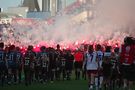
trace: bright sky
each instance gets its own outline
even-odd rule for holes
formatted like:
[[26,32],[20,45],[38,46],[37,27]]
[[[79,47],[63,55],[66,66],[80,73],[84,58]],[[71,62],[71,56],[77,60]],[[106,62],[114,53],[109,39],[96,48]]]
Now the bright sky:
[[21,4],[21,0],[0,0],[0,8],[4,8],[5,9],[9,7],[13,7],[17,6]]
[[[5,9],[9,7],[13,7],[17,6],[21,4],[21,0],[0,0],[0,8],[4,8]],[[70,3],[76,1],[74,0],[67,0],[69,4]],[[23,1],[24,0],[22,0],[22,1]]]

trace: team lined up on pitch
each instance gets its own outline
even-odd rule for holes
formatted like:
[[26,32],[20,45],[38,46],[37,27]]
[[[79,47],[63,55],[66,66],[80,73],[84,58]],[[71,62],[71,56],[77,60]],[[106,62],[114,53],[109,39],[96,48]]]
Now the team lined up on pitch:
[[[135,56],[135,48],[134,41],[132,37],[126,37],[124,40],[124,44],[119,48],[120,47],[113,48],[110,46],[102,46],[98,44],[94,46],[92,45],[84,45],[84,49],[83,50],[79,49],[74,51],[70,50],[62,50],[60,49],[60,45],[57,45],[57,49],[51,48],[52,47],[46,48],[45,46],[41,46],[40,48],[40,52],[34,52],[33,50],[33,46],[28,46],[27,51],[23,55],[20,48],[14,45],[4,48],[4,44],[2,41],[0,44],[0,82],[3,87],[6,84],[12,85],[13,84],[23,83],[24,82],[26,86],[30,85],[34,82],[41,83],[46,83],[50,82],[53,83],[53,81],[58,80],[71,80],[71,75],[74,68],[75,74],[75,79],[80,81],[81,75],[85,80],[88,74],[89,86],[89,90],[93,90],[94,88],[97,90],[101,89],[106,90],[113,90],[116,88],[118,89],[122,87],[127,90],[132,90],[133,82],[135,79],[134,74],[135,76],[135,62],[134,64]],[[24,73],[24,81],[22,78],[22,73]]]

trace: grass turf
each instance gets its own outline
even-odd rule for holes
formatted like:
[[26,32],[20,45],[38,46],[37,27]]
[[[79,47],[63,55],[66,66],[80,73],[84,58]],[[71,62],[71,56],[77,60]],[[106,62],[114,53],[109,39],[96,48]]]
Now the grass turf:
[[25,86],[24,84],[17,85],[13,85],[9,86],[7,85],[3,87],[0,87],[0,90],[88,90],[88,89],[87,85],[88,87],[87,82],[86,80],[72,80],[70,81],[55,81],[55,82],[51,84],[52,83],[43,84],[37,83],[33,83],[33,84],[29,86]]
[[[10,85],[12,86],[7,85],[3,87],[0,86],[0,90],[88,90],[88,85],[86,80],[73,80],[73,79],[69,81],[56,81],[53,83],[42,84],[40,83],[32,83],[32,85],[26,86],[25,85],[25,84]],[[124,90],[122,88],[120,89],[115,88],[115,90]],[[135,90],[135,85],[134,88],[131,90]]]

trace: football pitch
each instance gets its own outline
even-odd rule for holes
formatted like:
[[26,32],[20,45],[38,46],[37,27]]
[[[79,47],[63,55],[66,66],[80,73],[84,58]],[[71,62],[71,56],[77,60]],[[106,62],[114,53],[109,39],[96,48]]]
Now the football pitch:
[[[40,83],[32,83],[31,85],[27,86],[23,85],[25,84],[10,85],[11,86],[7,85],[3,87],[0,86],[0,90],[88,90],[88,87],[87,80],[75,80],[73,79],[69,81],[56,81],[53,83],[42,84]],[[115,90],[124,90],[122,88],[118,89],[119,88],[115,88]],[[134,88],[131,90],[135,90],[135,85]],[[104,90],[103,88],[102,90]]]
[[3,87],[0,87],[0,90],[88,90],[88,85],[86,80],[75,80],[73,79],[69,81],[56,81],[53,83],[42,84],[40,83],[32,83],[32,85],[28,86],[23,85],[25,84],[11,85],[12,86],[7,85]]

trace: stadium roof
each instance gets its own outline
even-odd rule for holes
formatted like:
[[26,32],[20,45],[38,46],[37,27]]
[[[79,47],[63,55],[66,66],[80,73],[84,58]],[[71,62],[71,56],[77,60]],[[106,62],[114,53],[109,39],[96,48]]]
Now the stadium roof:
[[0,18],[23,18],[19,15],[10,13],[2,13],[4,12],[0,13]]

